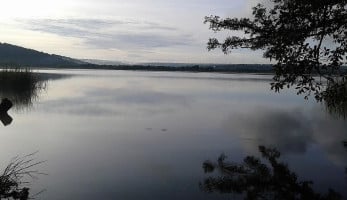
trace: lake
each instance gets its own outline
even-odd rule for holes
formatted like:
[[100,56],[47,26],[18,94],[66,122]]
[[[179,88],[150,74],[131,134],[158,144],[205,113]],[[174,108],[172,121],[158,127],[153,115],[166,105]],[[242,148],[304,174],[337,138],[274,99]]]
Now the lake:
[[219,156],[224,153],[228,162],[241,163],[246,156],[262,157],[258,149],[260,145],[277,149],[281,154],[279,161],[286,163],[291,171],[297,174],[299,180],[311,180],[313,189],[318,193],[327,194],[329,187],[347,198],[347,175],[345,171],[347,164],[347,148],[342,144],[347,138],[347,122],[328,113],[323,104],[297,96],[294,90],[285,90],[278,94],[270,90],[271,75],[161,72],[83,70],[40,70],[44,87],[35,92],[31,92],[25,101],[16,100],[14,107],[8,113],[13,119],[11,124],[1,127],[0,153],[1,169],[5,168],[13,157],[24,155],[38,151],[35,155],[36,161],[46,161],[34,168],[48,175],[39,175],[37,179],[30,179],[30,195],[45,190],[35,198],[55,200],[72,199],[78,200],[101,199],[240,199],[244,196],[233,193],[206,192],[203,188],[204,182],[208,177],[218,176],[217,173],[205,173],[203,167],[205,160],[216,162]]

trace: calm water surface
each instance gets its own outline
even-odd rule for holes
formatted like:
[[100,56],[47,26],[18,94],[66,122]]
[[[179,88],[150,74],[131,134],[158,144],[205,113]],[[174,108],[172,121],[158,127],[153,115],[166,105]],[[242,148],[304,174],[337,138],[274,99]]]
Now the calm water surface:
[[50,76],[44,90],[34,98],[33,103],[25,108],[9,110],[14,121],[8,126],[1,126],[0,155],[1,167],[5,167],[12,157],[39,151],[36,156],[38,160],[48,160],[37,169],[48,174],[32,180],[30,186],[32,194],[45,189],[37,198],[54,200],[73,199],[126,199],[224,199],[239,198],[234,194],[204,193],[199,186],[210,174],[205,174],[202,165],[205,160],[215,160],[223,153],[228,156],[228,161],[241,162],[246,155],[260,156],[258,149],[259,145],[277,148],[282,154],[280,160],[287,163],[290,169],[297,174],[300,180],[313,180],[316,192],[326,193],[330,187],[346,196],[347,181],[345,171],[347,164],[347,151],[342,144],[347,138],[347,124],[344,120],[331,117],[321,104],[305,100],[291,91],[286,91],[276,94],[268,88],[271,77],[267,75],[158,72],[67,70],[65,71],[39,71]]

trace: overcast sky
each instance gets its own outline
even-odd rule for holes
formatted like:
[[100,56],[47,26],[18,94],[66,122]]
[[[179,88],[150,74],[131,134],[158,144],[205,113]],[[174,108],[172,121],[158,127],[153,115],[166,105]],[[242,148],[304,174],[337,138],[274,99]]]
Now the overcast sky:
[[0,41],[42,51],[76,58],[99,59],[132,62],[181,62],[204,63],[268,63],[262,57],[262,52],[257,52],[245,50],[237,50],[228,55],[224,55],[220,50],[208,52],[206,48],[206,43],[209,37],[214,37],[215,33],[208,29],[208,25],[203,23],[205,15],[218,15],[222,17],[230,16],[235,17],[250,16],[251,6],[258,4],[256,0],[2,0],[1,4],[0,21],[1,25],[0,34]]

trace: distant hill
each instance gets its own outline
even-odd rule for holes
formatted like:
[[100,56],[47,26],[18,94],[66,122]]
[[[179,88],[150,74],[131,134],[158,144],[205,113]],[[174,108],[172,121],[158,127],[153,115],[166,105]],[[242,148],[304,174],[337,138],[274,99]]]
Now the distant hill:
[[74,67],[78,66],[82,64],[88,64],[86,62],[71,58],[42,52],[13,45],[5,43],[0,43],[0,66],[4,67],[9,66],[15,66],[38,67]]
[[272,65],[250,64],[204,64],[182,63],[147,63],[129,64],[115,61],[99,60],[88,59],[80,60],[70,58],[58,55],[50,54],[6,43],[0,43],[0,67],[32,67],[37,68],[41,67],[48,68],[63,68],[86,69],[98,69],[121,70],[159,71],[178,71],[201,72],[221,72],[244,73],[273,73]]

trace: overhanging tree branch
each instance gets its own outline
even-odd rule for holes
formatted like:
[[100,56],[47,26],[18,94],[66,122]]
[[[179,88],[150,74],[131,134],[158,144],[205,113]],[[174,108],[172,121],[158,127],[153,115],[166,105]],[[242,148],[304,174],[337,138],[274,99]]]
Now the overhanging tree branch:
[[[277,62],[274,66],[275,73],[274,80],[271,87],[277,92],[286,87],[296,86],[297,94],[305,94],[306,97],[313,93],[318,101],[328,98],[327,94],[331,95],[337,87],[331,87],[336,84],[342,87],[346,86],[345,81],[347,78],[346,74],[347,70],[342,67],[347,64],[347,0],[325,0],[327,1],[315,0],[310,1],[302,0],[269,0],[274,5],[270,8],[266,8],[259,4],[253,8],[253,18],[230,18],[222,19],[218,16],[212,16],[206,17],[204,22],[210,24],[210,29],[216,32],[223,31],[243,31],[245,37],[233,36],[228,37],[222,42],[215,38],[211,38],[207,45],[208,50],[220,49],[226,54],[237,48],[248,48],[254,50],[265,50],[264,57]],[[347,96],[347,91],[346,94],[338,93]]]

